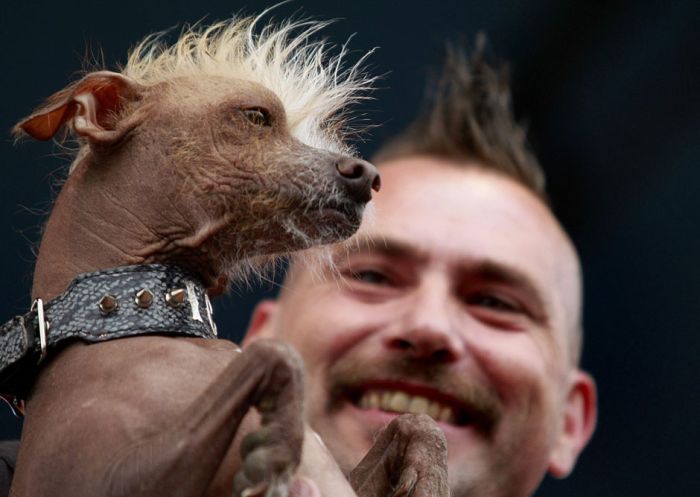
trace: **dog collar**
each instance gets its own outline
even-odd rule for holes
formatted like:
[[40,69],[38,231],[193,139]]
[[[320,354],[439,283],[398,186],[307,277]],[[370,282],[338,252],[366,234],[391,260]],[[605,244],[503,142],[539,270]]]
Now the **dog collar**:
[[78,340],[93,343],[140,335],[162,334],[208,338],[216,338],[217,331],[213,321],[211,304],[203,284],[193,275],[177,267],[154,264],[120,267],[82,274],[75,278],[64,293],[48,302],[36,299],[28,313],[14,318],[0,327],[0,393],[5,397],[24,398],[32,384],[41,362],[55,350],[69,341]]

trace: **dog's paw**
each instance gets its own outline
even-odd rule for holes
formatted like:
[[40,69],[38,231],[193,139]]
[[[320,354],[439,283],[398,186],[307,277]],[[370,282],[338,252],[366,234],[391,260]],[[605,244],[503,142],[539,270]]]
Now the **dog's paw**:
[[267,425],[247,435],[242,441],[241,448],[242,464],[234,479],[234,497],[286,497],[293,473],[299,464],[299,458],[298,449],[291,447],[282,440],[281,431],[274,425]]
[[351,473],[349,479],[356,493],[361,497],[381,497],[385,496],[398,497],[449,497],[449,490],[447,476],[447,446],[445,436],[433,419],[426,415],[406,414],[394,419],[379,435],[374,445],[365,457]]

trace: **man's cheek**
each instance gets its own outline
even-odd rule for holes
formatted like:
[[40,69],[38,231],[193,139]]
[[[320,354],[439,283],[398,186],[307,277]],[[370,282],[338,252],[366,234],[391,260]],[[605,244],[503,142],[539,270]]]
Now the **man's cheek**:
[[531,468],[546,466],[546,456],[552,443],[557,424],[554,401],[545,383],[531,378],[531,381],[523,382],[520,387],[514,390],[504,405],[504,414],[501,427],[497,434],[498,445],[510,452],[521,452],[530,454],[529,457],[518,458],[517,461],[524,473],[529,473]]
[[484,340],[477,346],[472,347],[472,352],[482,372],[498,393],[505,405],[514,402],[529,404],[537,397],[532,391],[545,390],[548,376],[553,381],[547,358],[543,356],[539,348],[528,332],[516,333],[500,333],[489,340]]
[[524,428],[526,432],[532,431],[528,426],[540,425],[543,417],[547,416],[553,403],[551,386],[555,383],[555,378],[549,378],[547,368],[541,358],[536,358],[529,354],[526,345],[520,350],[502,350],[497,353],[482,353],[479,363],[486,379],[490,385],[497,393],[501,406],[502,413],[501,424]]

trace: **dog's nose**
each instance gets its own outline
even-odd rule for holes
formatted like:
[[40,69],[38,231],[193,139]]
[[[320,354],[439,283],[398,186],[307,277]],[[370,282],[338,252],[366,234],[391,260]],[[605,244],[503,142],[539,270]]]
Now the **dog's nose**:
[[379,191],[381,184],[380,176],[376,167],[372,164],[366,161],[359,159],[350,157],[346,157],[339,160],[336,164],[336,168],[343,180],[347,188],[348,193],[358,202],[368,202],[371,198],[371,190]]

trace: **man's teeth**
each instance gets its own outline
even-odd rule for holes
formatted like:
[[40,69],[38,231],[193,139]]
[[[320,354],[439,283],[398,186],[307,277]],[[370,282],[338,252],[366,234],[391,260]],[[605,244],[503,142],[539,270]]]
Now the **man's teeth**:
[[433,401],[421,396],[413,396],[401,391],[385,391],[371,390],[365,392],[361,397],[358,404],[360,408],[367,409],[377,409],[400,413],[404,413],[427,414],[437,421],[441,421],[454,424],[456,421],[456,415],[452,407]]

